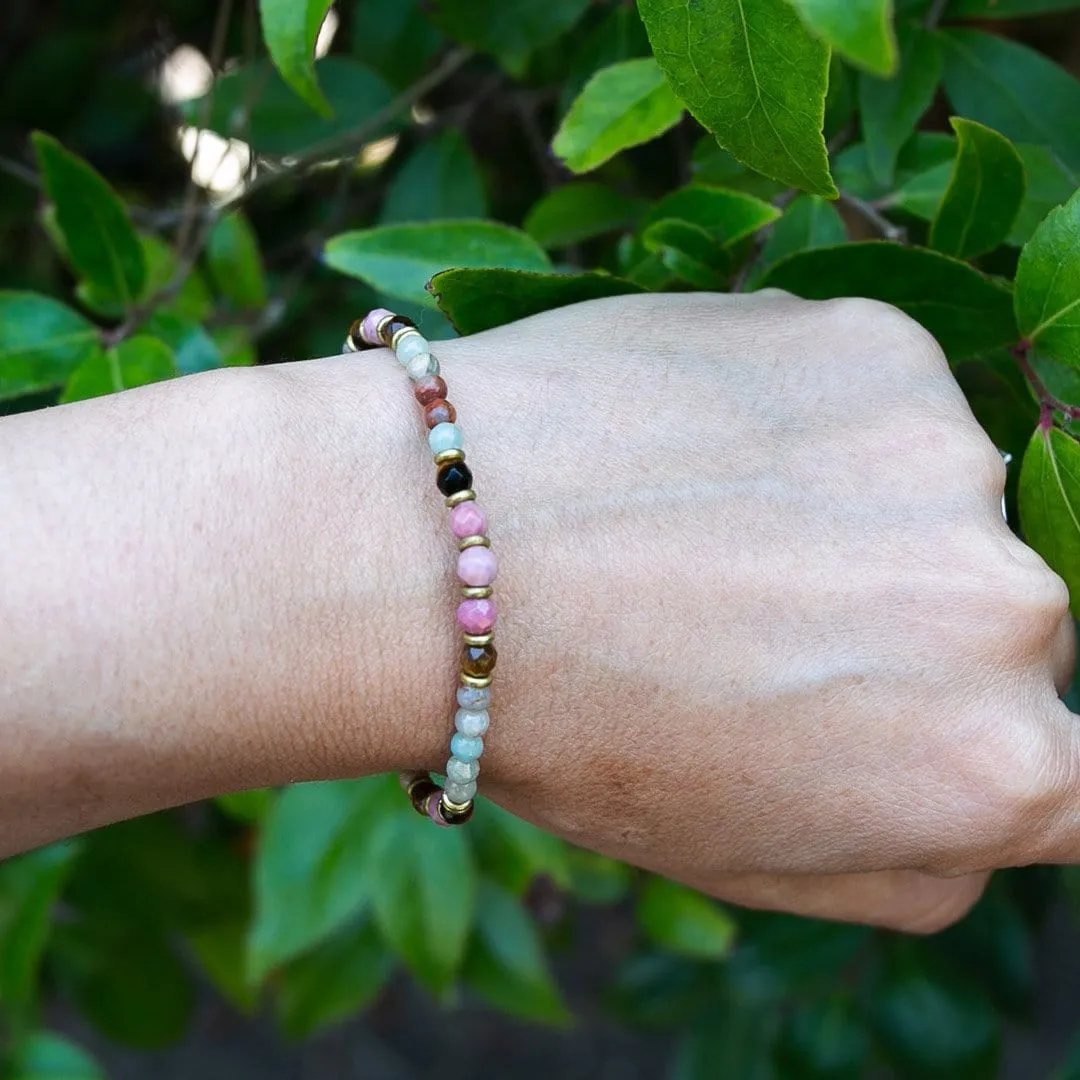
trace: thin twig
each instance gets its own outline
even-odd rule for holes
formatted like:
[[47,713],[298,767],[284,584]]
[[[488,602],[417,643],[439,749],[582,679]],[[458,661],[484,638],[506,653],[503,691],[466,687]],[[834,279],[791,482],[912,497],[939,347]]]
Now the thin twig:
[[938,25],[945,12],[950,0],[934,0],[932,5],[927,14],[925,21],[925,27],[931,30],[935,29]]
[[844,205],[855,211],[876,229],[887,240],[905,243],[907,239],[907,234],[904,228],[895,224],[882,215],[872,204],[847,191],[839,191],[839,201]]
[[33,169],[7,157],[0,156],[0,170],[25,183],[37,189],[42,188],[42,183],[38,175]]
[[1055,412],[1061,412],[1068,421],[1080,419],[1080,406],[1073,405],[1059,399],[1048,389],[1030,360],[1031,342],[1024,339],[1011,349],[1012,355],[1039,402],[1040,410],[1040,425],[1045,428],[1052,426]]

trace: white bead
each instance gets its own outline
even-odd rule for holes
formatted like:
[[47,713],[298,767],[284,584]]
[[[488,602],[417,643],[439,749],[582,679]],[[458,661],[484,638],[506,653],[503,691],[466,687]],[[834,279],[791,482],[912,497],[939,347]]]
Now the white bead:
[[479,736],[485,734],[489,726],[489,713],[485,711],[472,711],[461,708],[457,711],[455,717],[455,725],[458,731],[467,736]]
[[476,781],[480,771],[480,764],[476,761],[466,761],[452,756],[447,762],[445,773],[448,781],[459,783],[466,783]]
[[425,352],[412,357],[406,364],[406,371],[410,379],[415,381],[429,375],[438,375],[440,370],[438,362],[431,354]]
[[419,355],[429,353],[430,347],[426,339],[417,332],[409,331],[401,335],[395,351],[398,359],[403,365],[407,365],[410,360]]
[[477,784],[474,782],[459,783],[448,780],[443,790],[448,800],[459,805],[467,803],[473,800],[477,793]]

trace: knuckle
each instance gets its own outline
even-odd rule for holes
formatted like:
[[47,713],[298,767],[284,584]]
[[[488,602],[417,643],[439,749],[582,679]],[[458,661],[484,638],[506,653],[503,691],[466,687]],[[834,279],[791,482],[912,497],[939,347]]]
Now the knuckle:
[[837,332],[847,336],[863,351],[868,348],[889,354],[892,360],[900,359],[921,370],[947,370],[948,366],[942,350],[934,338],[922,325],[895,306],[885,302],[869,298],[849,297],[824,302],[827,317]]
[[999,573],[1002,618],[1005,644],[1025,660],[1032,658],[1027,654],[1033,650],[1039,658],[1056,636],[1069,610],[1069,591],[1063,579],[1046,565],[1038,555],[1010,537],[1006,542],[1009,555],[1004,559]]
[[957,882],[954,888],[944,889],[931,903],[905,911],[889,922],[887,928],[904,933],[922,936],[932,935],[944,930],[964,917],[977,902],[985,887],[981,881],[977,883]]
[[977,423],[950,421],[949,426],[949,443],[947,459],[956,473],[982,494],[988,493],[998,496],[1003,492],[1007,478],[1006,467],[1003,459],[991,440]]

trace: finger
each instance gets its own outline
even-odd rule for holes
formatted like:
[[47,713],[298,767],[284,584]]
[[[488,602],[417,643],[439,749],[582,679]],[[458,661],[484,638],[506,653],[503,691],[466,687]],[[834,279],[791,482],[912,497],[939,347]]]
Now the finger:
[[810,876],[742,875],[713,880],[705,890],[723,900],[747,907],[870,925],[912,933],[934,933],[964,916],[981,896],[990,873],[978,873],[945,880],[915,871],[884,871],[872,873]]

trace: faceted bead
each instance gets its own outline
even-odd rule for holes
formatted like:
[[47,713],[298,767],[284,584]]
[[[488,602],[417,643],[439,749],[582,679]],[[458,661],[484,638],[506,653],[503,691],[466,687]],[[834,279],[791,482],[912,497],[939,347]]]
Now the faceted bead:
[[415,381],[414,386],[414,394],[420,405],[426,406],[437,400],[445,399],[448,391],[445,381],[440,376],[426,376]]
[[456,732],[451,740],[450,748],[453,756],[467,762],[477,762],[483,753],[484,746],[482,738],[469,736]]
[[458,607],[456,617],[458,625],[465,633],[475,635],[489,633],[494,627],[496,620],[496,607],[493,601],[486,599],[469,599],[461,602]]
[[476,535],[486,535],[488,526],[488,518],[486,513],[473,499],[459,504],[450,511],[449,522],[451,532],[458,538]]
[[460,552],[458,557],[457,572],[459,579],[468,586],[490,586],[497,576],[498,566],[497,557],[491,549],[483,546],[474,546]]
[[414,327],[413,320],[406,316],[398,315],[394,315],[383,327],[380,342],[389,348],[392,343],[394,335],[401,330]]
[[465,646],[463,651],[462,668],[466,675],[481,678],[489,675],[496,665],[497,653],[493,645],[483,646]]
[[405,365],[406,372],[410,379],[415,381],[425,377],[439,374],[439,363],[431,354],[425,352],[412,357]]
[[397,358],[403,365],[407,365],[410,360],[419,355],[429,353],[430,347],[426,339],[420,334],[411,332],[402,336],[395,351]]
[[444,423],[438,425],[430,430],[428,435],[429,445],[432,453],[437,454],[448,449],[460,449],[463,445],[463,436],[460,428],[455,423]]
[[437,475],[437,487],[445,497],[471,488],[473,480],[472,472],[464,462],[450,462],[439,468]]
[[452,756],[447,762],[445,773],[448,781],[459,783],[468,783],[476,780],[480,771],[480,767],[478,761],[468,761]]
[[376,347],[383,344],[378,334],[378,325],[383,319],[394,316],[387,308],[377,308],[367,314],[361,323],[360,336],[368,345]]
[[486,733],[489,725],[489,715],[487,711],[474,711],[459,709],[455,715],[455,725],[458,731],[467,736],[480,736]]
[[424,420],[427,427],[431,429],[442,423],[453,423],[456,419],[456,411],[453,405],[445,400],[435,400],[424,408]]
[[448,780],[443,790],[447,799],[451,802],[460,805],[470,802],[477,796],[477,785],[475,781],[471,781],[463,783],[453,782]]
[[477,711],[486,709],[490,706],[491,696],[489,688],[477,688],[460,686],[457,691],[457,703],[462,708]]

